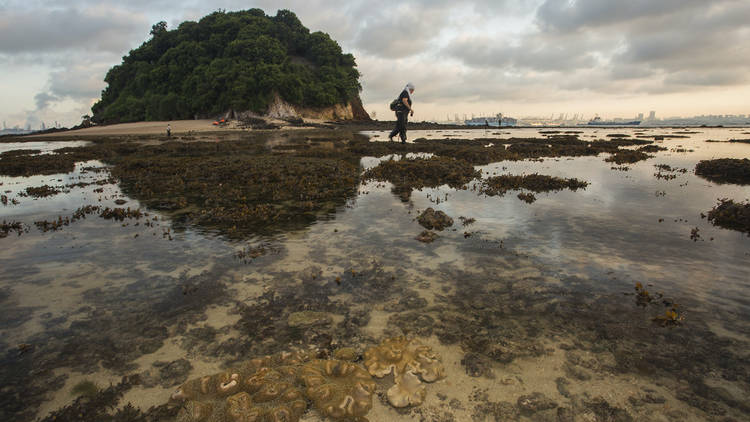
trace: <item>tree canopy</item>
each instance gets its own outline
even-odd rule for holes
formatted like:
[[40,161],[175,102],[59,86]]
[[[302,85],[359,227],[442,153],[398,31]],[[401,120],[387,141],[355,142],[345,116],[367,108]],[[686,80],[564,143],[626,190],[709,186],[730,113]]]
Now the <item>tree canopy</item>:
[[234,12],[218,11],[204,17],[197,22],[185,21],[176,30],[169,30],[163,21],[152,26],[150,39],[124,57],[122,63],[110,69],[105,78],[107,85],[100,100],[92,106],[93,121],[101,123],[183,119],[220,114],[228,110],[265,112],[276,93],[289,104],[313,107],[323,107],[348,102],[357,97],[361,88],[353,54],[344,54],[338,43],[322,32],[311,33],[290,10],[279,10],[273,18],[258,8]]

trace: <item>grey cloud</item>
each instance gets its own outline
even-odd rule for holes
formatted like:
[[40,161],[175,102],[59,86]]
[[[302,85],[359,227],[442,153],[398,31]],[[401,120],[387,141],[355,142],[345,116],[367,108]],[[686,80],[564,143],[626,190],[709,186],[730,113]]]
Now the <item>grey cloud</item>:
[[656,71],[649,67],[638,64],[629,64],[626,63],[622,64],[618,64],[611,67],[610,75],[614,81],[638,79],[650,77],[654,75]]
[[686,16],[674,16],[669,19],[665,19],[657,26],[636,25],[630,28],[627,37],[627,49],[615,59],[622,62],[647,63],[664,66],[672,62],[681,67],[686,66],[705,67],[735,65],[747,62],[748,56],[747,37],[750,30],[750,4],[743,7],[724,10],[720,12]]
[[101,91],[105,86],[103,79],[111,64],[107,62],[91,62],[77,63],[72,63],[62,70],[56,71],[51,73],[49,82],[50,88],[50,92],[57,97],[67,98],[71,98],[79,100],[86,100],[100,96]]
[[30,11],[24,10],[6,10],[0,17],[0,53],[13,54],[36,52],[53,52],[73,49],[107,51],[121,53],[132,47],[134,40],[148,36],[148,23],[142,15],[118,10],[99,8],[80,10],[69,8],[55,10],[43,9]]
[[41,92],[36,94],[34,98],[35,100],[36,106],[38,110],[46,109],[49,105],[51,103],[59,100],[59,98],[49,93],[45,92]]
[[415,103],[490,102],[501,100],[511,100],[518,101],[533,100],[529,95],[529,91],[543,92],[555,77],[548,75],[532,79],[519,75],[511,75],[491,69],[466,69],[456,65],[448,65],[427,67],[421,66],[418,61],[405,62],[395,75],[388,60],[378,60],[371,62],[366,60],[363,65],[372,71],[374,76],[366,79],[363,100],[367,103],[378,103],[385,104],[399,93],[405,82],[410,81],[416,85]]
[[643,18],[652,19],[659,16],[677,11],[684,11],[701,6],[706,7],[706,0],[631,0],[627,1],[617,0],[547,0],[537,9],[537,19],[540,26],[546,30],[568,31],[611,24],[619,24]]
[[680,72],[669,75],[665,80],[665,84],[670,85],[697,86],[729,86],[743,84],[750,82],[750,78],[746,70],[716,70],[702,73],[688,72]]
[[362,22],[359,30],[354,40],[354,45],[361,50],[375,56],[390,58],[403,58],[429,50],[431,41],[438,37],[449,17],[449,9],[434,6],[424,10],[416,7],[403,5],[390,10],[382,10],[373,14]]
[[510,45],[504,40],[499,40],[486,37],[475,37],[456,40],[443,52],[450,57],[461,60],[465,64],[476,67],[481,67],[534,70],[543,72],[552,71],[568,71],[583,68],[590,68],[595,66],[597,62],[595,56],[596,51],[595,46],[588,39],[579,38],[575,41],[563,42],[563,40],[531,35],[523,39],[516,45]]
[[[259,7],[272,15],[279,9],[292,9],[306,27],[330,33],[346,52],[354,52],[362,75],[364,101],[385,105],[408,80],[416,83],[418,102],[492,102],[502,98],[520,102],[536,102],[535,94],[562,101],[573,96],[591,94],[607,98],[614,96],[701,91],[708,87],[747,84],[750,73],[750,3],[746,0],[479,0],[460,2],[446,0],[384,1],[339,0],[218,0],[213,2],[154,0],[73,0],[66,2],[47,0],[0,0],[0,61],[7,65],[40,62],[50,68],[45,90],[35,96],[36,104],[47,113],[53,112],[50,102],[71,98],[87,108],[90,99],[98,97],[107,68],[119,62],[122,55],[145,39],[152,24],[165,19],[172,27],[186,19],[197,19],[218,9],[235,10]],[[506,23],[517,26],[494,36],[491,25]]]
[[750,31],[750,3],[738,4],[732,1],[718,1],[704,13],[689,14],[679,13],[660,17],[657,25],[644,23],[634,24],[629,27],[625,36],[625,47],[623,51],[612,58],[612,67],[641,68],[646,72],[663,73],[661,91],[676,91],[701,86],[720,86],[745,84],[748,80],[745,76],[750,70],[750,47],[746,41]]

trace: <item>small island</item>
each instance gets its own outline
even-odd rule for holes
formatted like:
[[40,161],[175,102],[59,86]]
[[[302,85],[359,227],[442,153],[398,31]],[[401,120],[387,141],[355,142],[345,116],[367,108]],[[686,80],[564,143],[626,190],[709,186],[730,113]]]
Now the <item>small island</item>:
[[185,21],[175,30],[168,30],[166,22],[159,22],[152,27],[150,39],[124,57],[122,63],[110,69],[105,78],[107,85],[100,99],[92,108],[94,122],[99,124],[207,118],[226,114],[232,117],[263,115],[280,118],[314,117],[345,120],[369,120],[359,97],[361,86],[354,56],[343,53],[341,47],[326,33],[309,31],[291,10],[279,10],[275,16],[267,16],[261,8],[234,12],[217,11],[195,22]]

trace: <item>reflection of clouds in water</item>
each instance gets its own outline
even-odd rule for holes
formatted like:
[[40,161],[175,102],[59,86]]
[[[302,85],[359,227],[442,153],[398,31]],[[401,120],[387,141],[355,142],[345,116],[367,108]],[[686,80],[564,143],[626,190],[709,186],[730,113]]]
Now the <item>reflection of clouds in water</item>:
[[[631,165],[628,172],[613,171],[603,159],[606,155],[573,159],[497,163],[481,167],[485,177],[503,174],[537,173],[561,177],[576,177],[592,183],[584,190],[539,193],[535,203],[528,205],[517,200],[515,190],[502,197],[477,199],[476,192],[447,189],[427,189],[411,195],[416,207],[423,209],[430,206],[444,211],[456,219],[459,215],[477,218],[477,222],[466,230],[478,230],[539,255],[547,261],[565,266],[582,267],[592,275],[614,270],[623,278],[657,279],[688,295],[693,295],[708,303],[737,305],[747,302],[747,285],[742,280],[750,279],[748,269],[739,264],[747,258],[741,252],[750,250],[748,239],[740,234],[714,227],[700,219],[700,214],[715,205],[717,197],[747,198],[748,188],[734,185],[713,185],[693,175],[692,170],[699,159],[712,157],[711,147],[704,147],[702,140],[671,139],[660,143],[672,147],[679,145],[688,148],[702,146],[701,154],[656,153],[654,158]],[[655,163],[688,169],[687,173],[676,173],[677,179],[666,181],[655,178]],[[691,243],[687,237],[692,227],[698,227],[705,242]],[[735,145],[722,144],[721,154],[737,154],[739,150]],[[730,132],[704,133],[704,138],[729,138]],[[428,200],[427,196],[443,198],[446,192],[449,200],[436,205]],[[717,290],[715,279],[721,280],[722,288]],[[654,194],[658,191],[667,192],[663,198]]]
[[[4,185],[0,188],[1,192],[11,191],[5,195],[19,201],[18,205],[4,207],[0,205],[0,218],[9,219],[17,219],[31,226],[34,221],[57,219],[58,215],[67,216],[84,204],[94,203],[101,206],[116,207],[114,200],[122,196],[119,186],[114,184],[108,184],[101,186],[93,183],[110,177],[109,172],[82,171],[87,167],[105,167],[100,161],[94,160],[77,163],[73,172],[65,174],[39,175],[27,177],[0,177]],[[49,185],[60,189],[61,193],[45,198],[23,197],[19,195],[30,187],[37,187],[44,185]],[[139,208],[139,202],[128,198],[128,202],[124,207]],[[80,183],[92,183],[91,185],[80,187],[68,186]],[[102,188],[104,192],[93,192],[97,188]]]
[[42,153],[49,152],[62,148],[70,147],[72,148],[85,146],[90,143],[86,141],[73,141],[57,142],[35,141],[30,142],[8,142],[4,143],[0,142],[0,154],[4,152],[16,150],[40,150]]
[[[33,232],[16,239],[0,239],[13,247],[0,251],[0,265],[6,270],[0,277],[0,287],[12,286],[11,298],[22,306],[34,306],[31,319],[5,338],[20,343],[31,334],[45,331],[43,313],[82,319],[86,315],[75,313],[99,294],[101,310],[119,309],[114,304],[121,293],[130,301],[158,304],[169,288],[206,270],[217,281],[228,283],[234,299],[251,305],[266,289],[301,288],[307,283],[329,283],[350,268],[360,272],[379,264],[397,275],[395,288],[407,288],[434,304],[449,293],[498,284],[483,297],[490,300],[508,286],[524,287],[522,295],[533,297],[538,285],[569,291],[586,291],[583,300],[601,292],[618,298],[637,281],[652,282],[659,290],[697,307],[724,306],[728,311],[747,316],[750,272],[746,265],[750,239],[738,233],[714,228],[698,217],[715,203],[716,197],[747,197],[747,188],[734,185],[714,185],[692,175],[692,168],[702,154],[732,154],[750,147],[746,145],[710,145],[687,155],[660,151],[655,158],[631,166],[630,172],[611,171],[603,156],[500,163],[476,168],[499,174],[535,173],[561,177],[575,177],[592,183],[585,190],[539,193],[533,205],[519,201],[514,190],[501,197],[483,197],[476,192],[439,187],[413,192],[410,205],[392,194],[390,183],[368,183],[349,207],[340,207],[332,220],[320,220],[304,229],[267,238],[284,252],[262,256],[247,265],[233,257],[235,250],[252,242],[231,243],[211,234],[188,229],[171,242],[163,238],[161,229],[171,227],[171,221],[160,219],[161,227],[127,226],[93,217],[64,228],[62,232],[41,234]],[[67,215],[80,205],[81,197],[75,191],[0,212],[15,212],[30,222],[35,218],[27,213]],[[454,226],[440,233],[437,242],[425,246],[413,238],[423,229],[414,219],[427,207],[444,211],[454,219]],[[672,181],[656,180],[654,163],[689,169]],[[425,131],[431,138],[485,136],[481,131],[447,131],[439,133]],[[226,307],[209,319],[230,325],[239,317]],[[705,242],[691,242],[688,238],[690,227],[699,226]],[[539,137],[536,129],[520,129],[507,136]],[[663,141],[664,146],[690,145],[700,141],[679,139]],[[13,188],[38,185],[55,176],[43,176]],[[715,138],[730,135],[725,131],[708,131],[700,136]],[[477,218],[475,223],[463,228],[458,216]],[[378,158],[364,158],[363,167],[377,165]],[[353,285],[342,296],[362,293]],[[655,197],[655,190],[666,190],[667,196]],[[466,240],[463,231],[479,232]],[[516,250],[528,254],[529,258],[514,256]],[[66,176],[71,183],[78,181],[75,174]],[[184,351],[176,347],[169,359]],[[323,278],[310,281],[317,270]],[[410,136],[424,136],[420,131],[410,131]],[[596,135],[603,137],[609,131],[599,130]],[[389,294],[386,289],[368,294]],[[308,306],[307,297],[298,304]],[[134,200],[125,206],[137,206]]]

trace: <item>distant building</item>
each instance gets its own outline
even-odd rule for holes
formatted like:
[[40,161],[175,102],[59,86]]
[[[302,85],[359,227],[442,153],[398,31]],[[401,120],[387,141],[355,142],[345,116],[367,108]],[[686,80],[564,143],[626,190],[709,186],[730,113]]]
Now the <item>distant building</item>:
[[637,117],[637,120],[643,121],[644,115],[643,113],[639,113]]
[[648,119],[650,121],[652,121],[656,119],[655,111],[650,111]]

